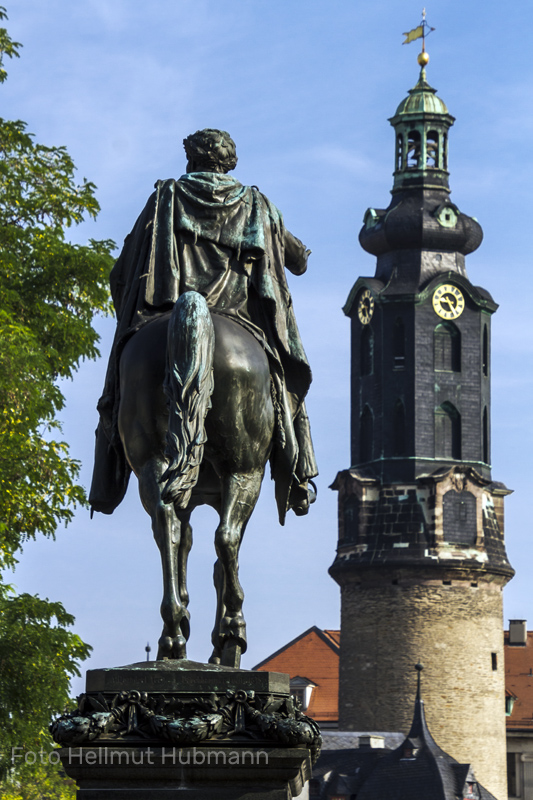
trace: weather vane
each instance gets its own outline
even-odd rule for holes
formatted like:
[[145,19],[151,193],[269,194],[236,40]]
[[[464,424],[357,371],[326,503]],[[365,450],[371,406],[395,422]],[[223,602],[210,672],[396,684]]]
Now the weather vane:
[[422,14],[422,21],[420,25],[408,32],[404,32],[402,35],[406,37],[402,44],[407,44],[420,38],[422,39],[422,50],[418,57],[418,62],[421,66],[425,66],[429,61],[429,56],[425,50],[425,40],[428,35],[436,29],[428,24],[426,20],[426,11],[423,7]]

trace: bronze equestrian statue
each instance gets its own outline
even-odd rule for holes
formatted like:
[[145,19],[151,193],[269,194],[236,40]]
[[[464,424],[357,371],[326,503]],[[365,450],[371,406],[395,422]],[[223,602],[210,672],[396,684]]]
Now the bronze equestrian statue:
[[152,520],[153,533],[161,553],[164,587],[161,610],[164,626],[156,658],[185,659],[189,625],[186,567],[193,536],[189,517],[196,506],[209,503],[221,517],[214,537],[217,556],[214,571],[217,605],[211,662],[237,667],[246,648],[245,621],[242,613],[243,593],[238,576],[238,554],[244,531],[258,498],[266,464],[270,458],[280,522],[291,507],[297,515],[306,514],[315,497],[313,479],[317,471],[304,399],[312,377],[299,335],[283,267],[298,275],[306,271],[309,252],[284,226],[281,212],[255,187],[246,187],[227,174],[237,163],[235,144],[226,132],[206,128],[184,139],[188,172],[178,180],[160,181],[134,226],[111,273],[111,290],[117,317],[117,328],[99,408],[95,464],[90,495],[91,509],[110,514],[123,499],[132,469],[137,476],[142,503]]

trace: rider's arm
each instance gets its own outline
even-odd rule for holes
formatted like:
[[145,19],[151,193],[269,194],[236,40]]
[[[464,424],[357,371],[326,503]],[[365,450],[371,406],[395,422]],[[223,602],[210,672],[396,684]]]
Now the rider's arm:
[[285,257],[285,267],[295,275],[301,275],[306,271],[308,258],[311,253],[299,239],[285,229],[284,235]]

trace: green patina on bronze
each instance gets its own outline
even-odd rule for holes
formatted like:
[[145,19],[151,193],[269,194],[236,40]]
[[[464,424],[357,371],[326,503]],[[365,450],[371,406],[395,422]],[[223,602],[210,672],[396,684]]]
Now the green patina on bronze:
[[184,142],[188,160],[186,176],[159,182],[134,226],[111,273],[111,290],[118,321],[103,394],[98,405],[100,416],[90,500],[93,510],[111,514],[124,497],[132,469],[138,478],[141,500],[150,517],[162,560],[164,593],[161,609],[164,624],[157,659],[185,659],[189,630],[187,558],[193,540],[189,519],[196,505],[210,504],[221,519],[215,532],[217,609],[212,638],[211,662],[237,668],[247,643],[242,606],[244,595],[238,579],[238,555],[242,536],[257,501],[266,464],[270,460],[281,524],[289,508],[299,515],[307,513],[315,495],[308,487],[317,471],[304,399],[311,381],[311,371],[299,336],[284,268],[298,275],[305,272],[310,251],[285,228],[280,211],[255,187],[246,187],[225,173],[236,165],[235,145],[226,132],[208,129],[189,136]]
[[436,94],[436,90],[430,86],[426,79],[426,69],[422,66],[418,82],[399,105],[393,117],[389,120],[396,132],[397,155],[392,194],[417,186],[431,188],[449,189],[447,155],[447,139],[448,131],[455,121],[444,103]]

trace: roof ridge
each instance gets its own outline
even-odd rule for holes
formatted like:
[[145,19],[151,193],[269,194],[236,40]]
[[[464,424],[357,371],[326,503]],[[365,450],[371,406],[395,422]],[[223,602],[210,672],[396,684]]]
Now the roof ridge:
[[338,653],[340,648],[334,640],[321,629],[314,625],[305,631],[264,659],[256,664],[251,670],[257,670],[265,664],[278,656],[310,634],[314,633],[333,650]]
[[340,635],[341,633],[340,629],[325,629],[321,632],[326,636],[331,639],[335,646],[339,647],[337,639],[340,639]]

